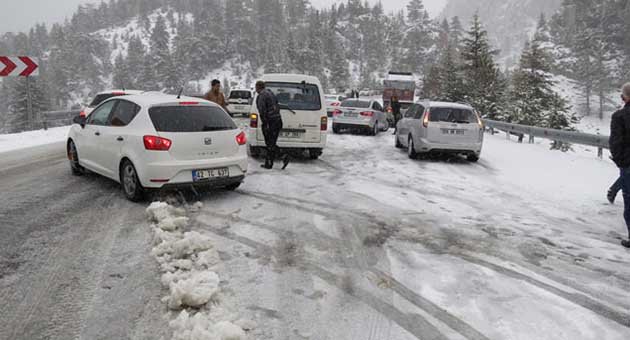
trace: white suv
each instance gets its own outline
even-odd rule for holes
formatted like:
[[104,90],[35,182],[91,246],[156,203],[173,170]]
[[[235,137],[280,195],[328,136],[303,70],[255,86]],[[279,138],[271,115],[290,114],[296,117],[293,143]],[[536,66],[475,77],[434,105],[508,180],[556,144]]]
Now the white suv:
[[[283,126],[278,141],[278,146],[284,149],[308,151],[311,159],[317,159],[322,153],[327,141],[328,118],[321,84],[318,78],[306,75],[290,74],[267,74],[262,77],[267,89],[271,90],[276,96],[281,107]],[[250,120],[249,141],[249,149],[252,156],[257,157],[265,146],[265,142],[261,124],[259,124],[259,116],[255,97],[253,102]]]
[[407,148],[409,158],[416,158],[419,154],[432,153],[449,153],[466,155],[469,161],[475,162],[479,160],[483,144],[483,124],[478,114],[470,105],[466,104],[443,102],[426,102],[412,104],[404,115],[403,119],[398,122],[395,143],[397,148]]
[[247,117],[251,112],[251,107],[253,100],[253,91],[246,89],[232,89],[228,97],[228,108],[232,116],[239,114]]
[[102,103],[87,117],[76,117],[68,135],[67,152],[73,174],[80,175],[87,169],[121,183],[124,193],[129,200],[136,201],[141,200],[146,189],[154,189],[197,186],[204,187],[225,187],[232,190],[237,188],[243,180],[247,169],[246,134],[240,130],[226,112],[216,104],[201,99],[160,94],[145,94],[111,98]]

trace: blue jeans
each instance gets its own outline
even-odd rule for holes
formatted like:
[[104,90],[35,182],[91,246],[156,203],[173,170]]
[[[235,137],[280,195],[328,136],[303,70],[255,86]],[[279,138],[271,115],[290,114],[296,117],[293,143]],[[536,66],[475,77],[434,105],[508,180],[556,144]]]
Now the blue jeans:
[[620,174],[621,186],[623,195],[624,203],[624,218],[628,229],[629,239],[630,237],[630,168],[626,168],[624,169],[620,169]]

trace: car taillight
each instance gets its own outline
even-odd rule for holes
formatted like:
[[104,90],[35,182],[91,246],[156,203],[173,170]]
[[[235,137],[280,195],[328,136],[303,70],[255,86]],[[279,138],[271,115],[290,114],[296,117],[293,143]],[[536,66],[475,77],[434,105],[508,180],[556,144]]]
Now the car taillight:
[[425,128],[428,127],[430,118],[430,113],[427,109],[427,111],[425,111],[423,119],[423,125]]
[[198,102],[187,101],[183,101],[178,104],[182,105],[186,105],[184,106],[193,105],[197,105],[200,103]]
[[258,115],[254,113],[253,112],[250,116],[250,127],[253,128],[257,128],[258,126]]
[[168,139],[160,137],[154,136],[145,136],[143,137],[144,145],[146,150],[161,151],[168,151],[172,145],[172,141]]
[[360,115],[363,116],[371,117],[373,116],[373,112],[371,111],[363,111],[365,112],[360,112]]
[[479,127],[483,130],[483,122],[478,113],[475,113]]
[[325,115],[324,117],[321,117],[320,130],[322,131],[326,131],[328,128],[328,119]]
[[333,112],[333,116],[341,115],[342,113],[342,111],[338,109],[335,109]]
[[79,115],[81,116],[79,117],[86,117],[86,115],[85,111],[81,111]]
[[245,132],[240,132],[236,137],[236,141],[238,144],[239,145],[245,145],[247,142],[247,138]]
[[117,96],[121,96],[126,94],[125,92],[115,91],[111,93],[113,94],[111,95]]
[[386,111],[388,112],[386,113],[393,113],[393,109],[390,107],[388,107]]

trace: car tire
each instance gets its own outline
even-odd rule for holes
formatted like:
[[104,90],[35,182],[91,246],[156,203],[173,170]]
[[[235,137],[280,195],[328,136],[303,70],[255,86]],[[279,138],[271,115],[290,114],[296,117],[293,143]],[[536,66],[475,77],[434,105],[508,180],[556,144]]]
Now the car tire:
[[242,183],[243,182],[238,182],[225,186],[225,189],[229,191],[233,191],[239,188]]
[[141,184],[137,175],[136,169],[132,163],[128,160],[124,160],[121,165],[120,172],[120,180],[123,192],[127,199],[133,202],[137,202],[141,201],[144,197],[144,189]]
[[309,149],[309,158],[312,160],[316,160],[322,155],[323,151],[320,149]]
[[333,132],[334,134],[338,134],[342,131],[341,130],[337,125],[333,124]]
[[84,174],[85,173],[85,169],[80,165],[79,160],[78,153],[76,149],[76,146],[72,140],[70,140],[67,147],[67,152],[72,174],[76,176],[80,176]]
[[395,147],[402,150],[403,146],[400,142],[398,135],[397,133],[395,136]]
[[480,158],[480,156],[476,154],[471,154],[467,155],[467,160],[470,162],[478,162]]
[[377,136],[379,133],[380,132],[379,125],[378,121],[376,122],[375,122],[374,126],[371,132],[372,137],[373,136]]
[[385,126],[381,131],[385,132],[389,130],[390,126],[390,124],[388,120],[385,121],[386,125]]
[[407,151],[409,159],[417,159],[418,157],[418,155],[415,149],[415,147],[412,136],[410,134],[408,141]]

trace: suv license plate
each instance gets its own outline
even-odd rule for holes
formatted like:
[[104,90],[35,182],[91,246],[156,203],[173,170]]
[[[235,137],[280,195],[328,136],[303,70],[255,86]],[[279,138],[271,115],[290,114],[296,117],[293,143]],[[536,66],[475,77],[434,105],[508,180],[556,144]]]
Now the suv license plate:
[[212,179],[216,178],[220,178],[229,177],[229,169],[227,168],[208,169],[202,170],[195,170],[192,172],[193,180],[194,182]]

